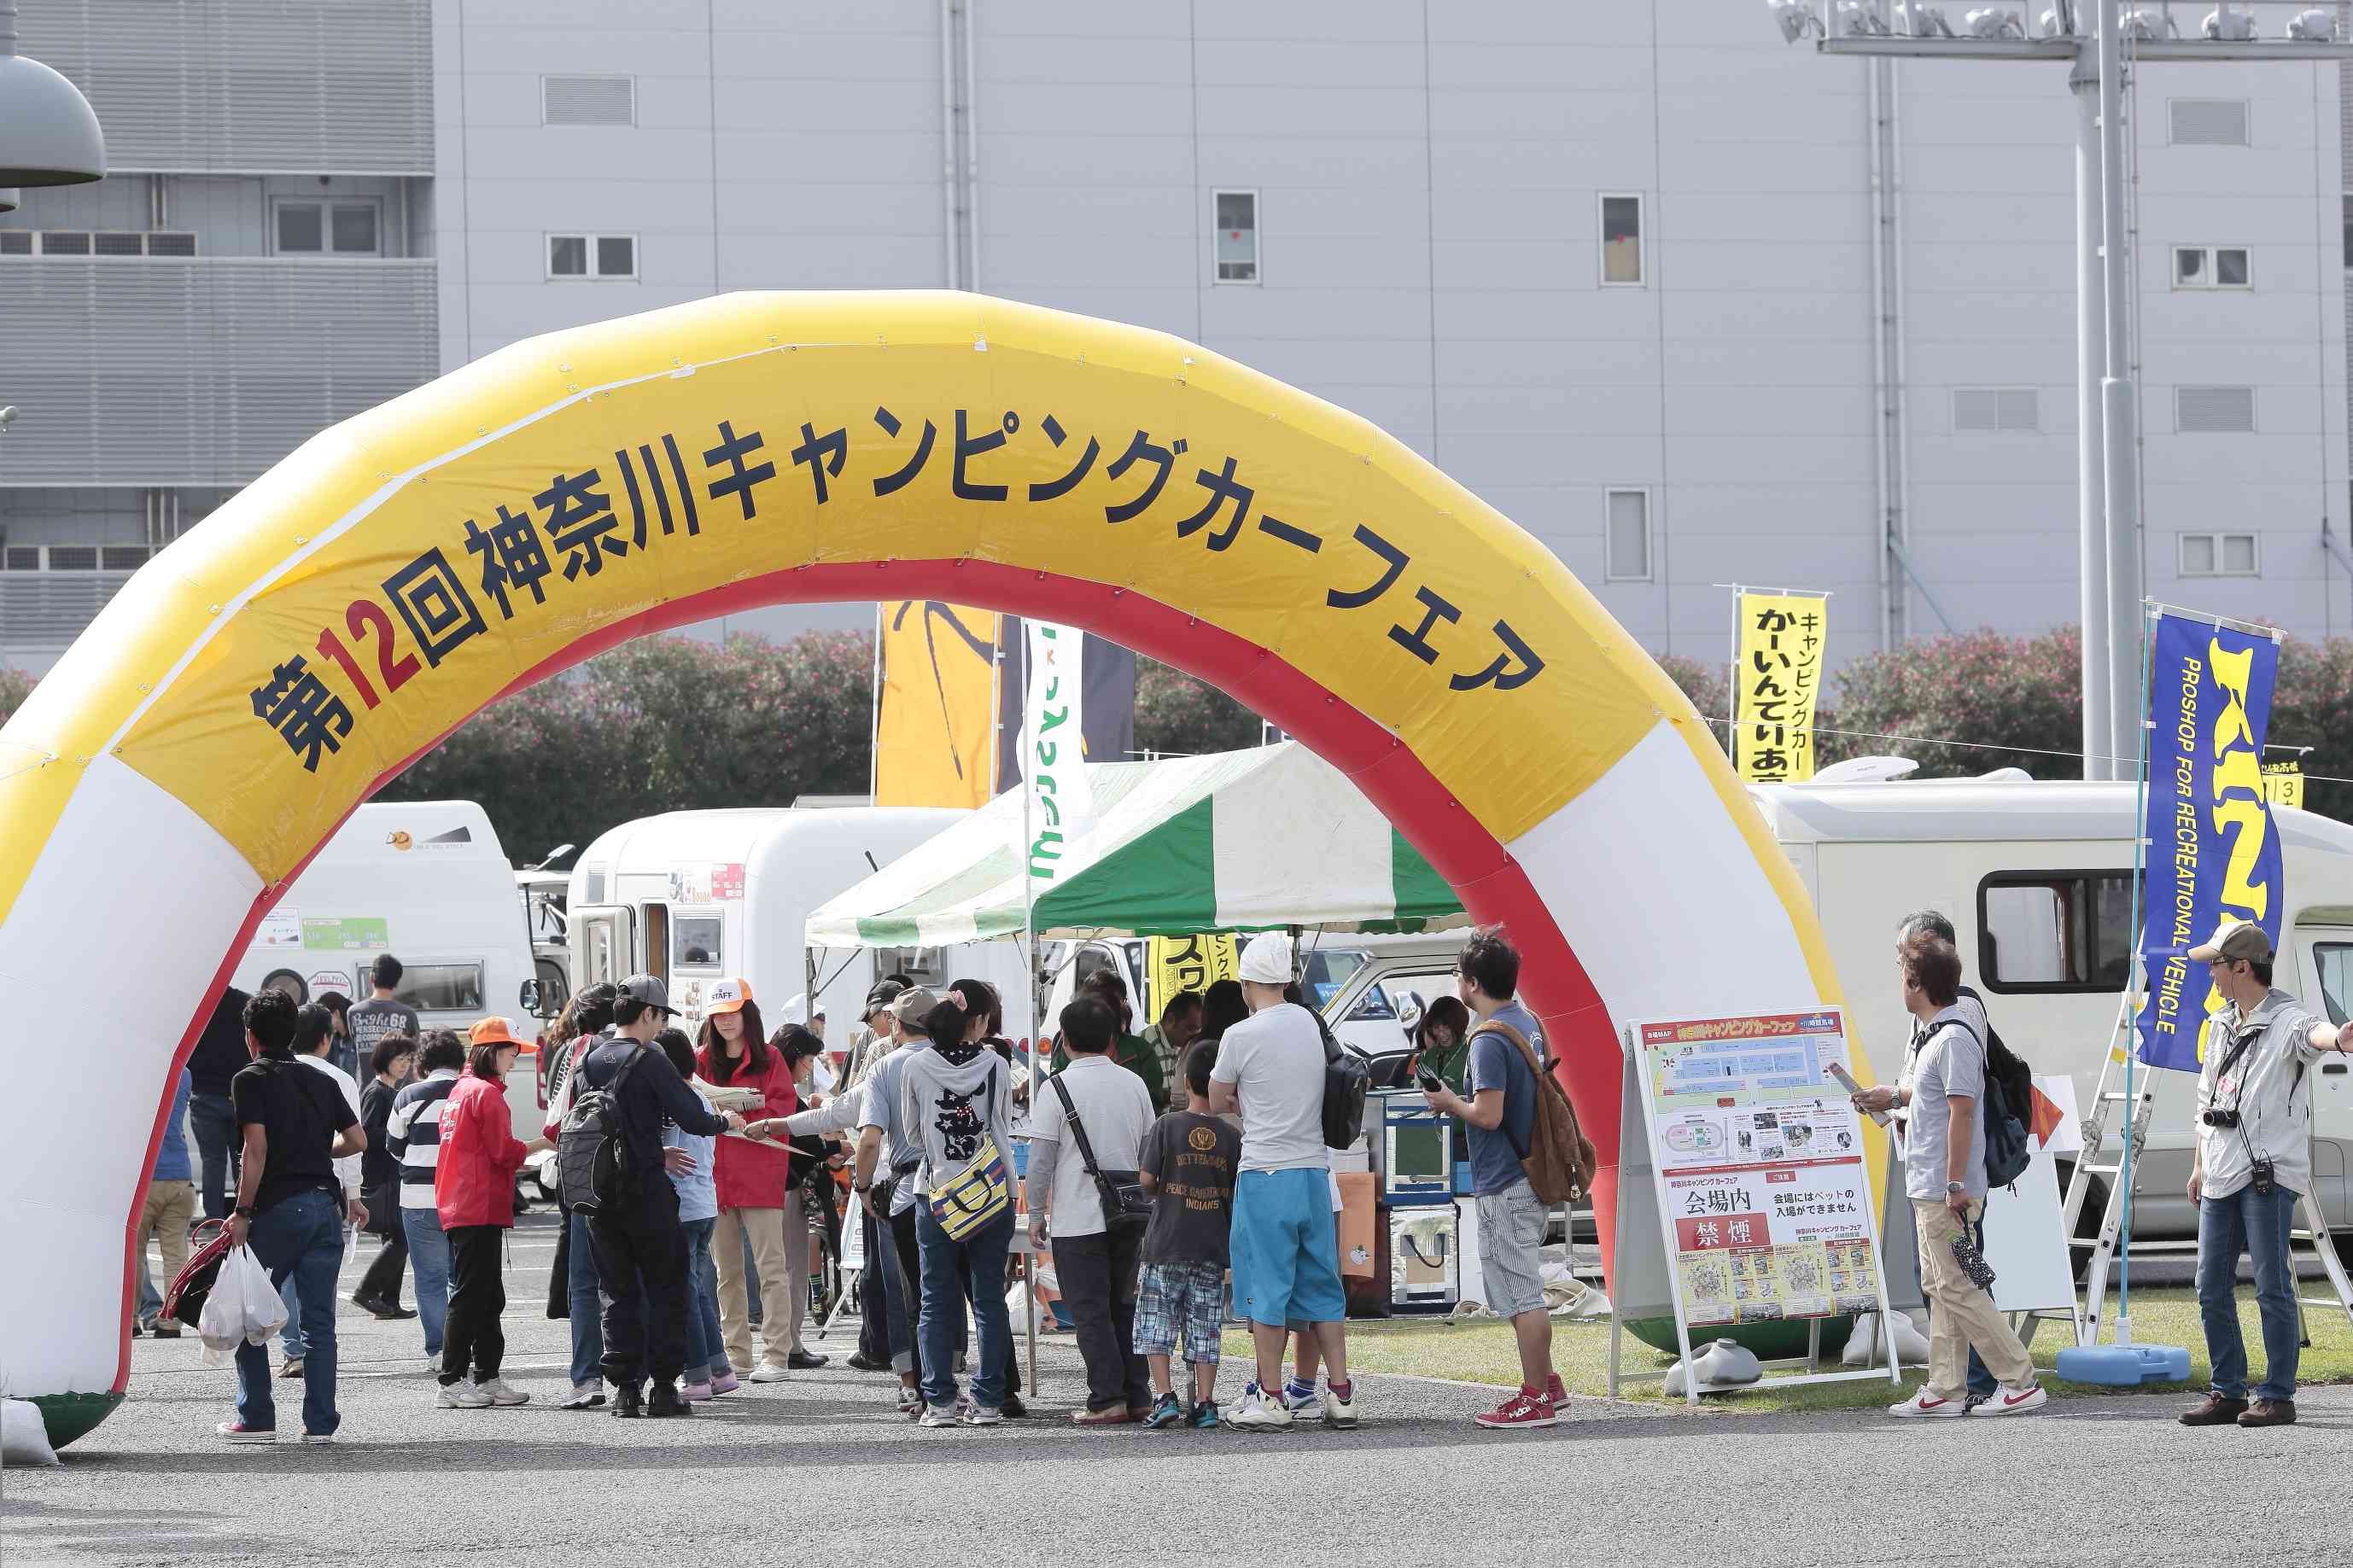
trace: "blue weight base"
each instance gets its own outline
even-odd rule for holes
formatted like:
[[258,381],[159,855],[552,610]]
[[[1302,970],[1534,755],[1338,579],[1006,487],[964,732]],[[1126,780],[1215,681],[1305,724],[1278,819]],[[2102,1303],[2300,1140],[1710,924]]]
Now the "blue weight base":
[[2189,1352],[2180,1347],[2137,1344],[2081,1346],[2061,1349],[2055,1363],[2056,1375],[2070,1382],[2121,1387],[2186,1382],[2189,1374]]

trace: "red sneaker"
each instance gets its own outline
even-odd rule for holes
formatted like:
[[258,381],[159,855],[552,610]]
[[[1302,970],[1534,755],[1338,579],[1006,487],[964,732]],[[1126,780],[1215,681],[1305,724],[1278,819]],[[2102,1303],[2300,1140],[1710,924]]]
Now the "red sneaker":
[[1473,1418],[1477,1426],[1491,1429],[1509,1429],[1547,1427],[1557,1425],[1558,1417],[1551,1400],[1523,1388],[1493,1411],[1480,1414]]
[[1556,1372],[1547,1373],[1546,1398],[1557,1408],[1567,1404],[1567,1394],[1559,1374]]

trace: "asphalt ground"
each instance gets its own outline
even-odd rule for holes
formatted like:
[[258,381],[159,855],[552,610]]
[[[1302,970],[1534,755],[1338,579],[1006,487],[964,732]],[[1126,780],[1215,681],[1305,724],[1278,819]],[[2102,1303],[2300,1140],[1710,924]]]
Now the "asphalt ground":
[[[135,1341],[128,1401],[52,1469],[8,1469],[0,1479],[0,1563],[365,1563],[375,1568],[460,1562],[1063,1564],[1099,1562],[1441,1563],[1598,1551],[1617,1565],[1801,1565],[1926,1562],[2131,1564],[2353,1562],[2335,1478],[2353,1452],[2353,1387],[2307,1390],[2294,1429],[2191,1431],[2170,1419],[2187,1398],[2067,1399],[2031,1417],[1899,1424],[1868,1412],[1778,1415],[1664,1412],[1581,1398],[1550,1432],[1488,1434],[1468,1420],[1496,1391],[1403,1377],[1362,1378],[1359,1430],[1271,1436],[1068,1426],[1082,1388],[1068,1336],[1041,1337],[1039,1415],[994,1429],[921,1430],[896,1415],[890,1378],[843,1370],[839,1331],[833,1366],[723,1397],[686,1420],[627,1422],[562,1409],[567,1330],[540,1310],[554,1244],[549,1215],[531,1215],[510,1246],[507,1377],[534,1399],[517,1410],[441,1411],[415,1321],[381,1322],[347,1307],[340,1318],[342,1436],[332,1447],[229,1447],[211,1429],[232,1413],[233,1373],[202,1366],[196,1341]],[[300,1385],[280,1382],[281,1424],[292,1428]],[[1232,1395],[1247,1373],[1229,1361],[1219,1390]]]

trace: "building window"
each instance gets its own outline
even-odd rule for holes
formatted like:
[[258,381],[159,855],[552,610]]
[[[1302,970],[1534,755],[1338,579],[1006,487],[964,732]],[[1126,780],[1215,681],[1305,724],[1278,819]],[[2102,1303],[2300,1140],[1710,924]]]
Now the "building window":
[[630,126],[634,124],[635,80],[631,75],[543,75],[543,123],[551,126]]
[[11,572],[36,572],[41,570],[41,551],[39,546],[8,546],[0,551],[0,568]]
[[2252,433],[2254,429],[2254,395],[2252,386],[2181,386],[2176,388],[2177,430],[2183,433]]
[[99,553],[96,547],[53,545],[47,547],[47,569],[51,571],[79,572],[94,571],[99,568]]
[[0,256],[97,257],[109,258],[191,258],[197,254],[195,235],[187,232],[132,231],[49,231],[0,230]]
[[2178,289],[2242,289],[2252,288],[2249,252],[2245,247],[2175,247],[2174,251],[2174,287]]
[[1613,489],[1606,491],[1606,579],[1613,581],[1648,581],[1652,578],[1649,491],[1637,489]]
[[1599,197],[1601,283],[1606,286],[1641,286],[1646,281],[1642,241],[1642,197],[1638,195],[1605,195]]
[[638,278],[635,235],[549,235],[548,239],[548,275],[551,279],[575,279],[628,280]]
[[2179,536],[2179,574],[2184,577],[2253,576],[2260,575],[2258,536],[2251,532],[2185,532]]
[[2034,433],[2039,431],[2039,392],[2033,387],[1961,387],[1953,391],[1953,426],[1957,433]]
[[274,222],[275,253],[283,256],[322,255],[367,258],[381,254],[379,210],[375,200],[280,199],[275,203]]
[[2240,100],[2178,99],[2169,101],[2170,139],[2173,145],[2232,146],[2243,147],[2250,145],[2248,101]]
[[1259,235],[1257,221],[1257,191],[1216,191],[1214,197],[1215,218],[1214,276],[1217,283],[1259,283],[1260,279]]
[[2353,270],[2353,192],[2347,192],[2344,197],[2343,239],[2344,265],[2349,270]]

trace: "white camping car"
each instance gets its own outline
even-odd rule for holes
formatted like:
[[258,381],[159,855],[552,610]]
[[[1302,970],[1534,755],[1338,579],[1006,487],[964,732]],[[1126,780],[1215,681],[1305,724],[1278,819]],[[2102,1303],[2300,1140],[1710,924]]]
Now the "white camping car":
[[[471,801],[363,804],[332,837],[259,923],[252,943],[232,974],[232,984],[251,993],[268,985],[305,1003],[332,990],[359,1002],[369,995],[368,972],[377,955],[389,952],[405,966],[396,995],[417,1011],[422,1026],[465,1032],[487,1015],[531,1019],[539,1002],[530,942],[512,867],[482,807]],[[540,1131],[533,1058],[526,1053],[510,1079],[509,1098],[517,1135],[534,1138]]]
[[[689,1034],[699,1030],[704,994],[711,983],[729,975],[748,979],[772,1033],[786,999],[809,989],[806,925],[810,912],[965,816],[954,809],[846,806],[682,811],[643,818],[610,829],[583,851],[571,876],[567,916],[574,990],[646,971],[664,979]],[[829,1046],[845,1044],[876,976],[903,968],[926,984],[952,978],[953,957],[934,950],[873,949],[820,952],[819,994],[827,1011]]]
[[[1953,920],[1968,983],[1978,989],[2003,1039],[2040,1073],[2073,1077],[2079,1110],[2090,1111],[2114,1033],[2129,953],[2137,793],[2131,784],[1940,780],[1752,788],[1752,796],[1816,904],[1848,1004],[1852,1026],[1882,1079],[1897,1073],[1906,1031],[1893,952],[1896,923],[1907,913],[1933,907]],[[2353,827],[2305,811],[2274,808],[2282,842],[2285,900],[2275,983],[2341,1024],[2353,1005]],[[1364,959],[1329,1000],[1352,1043],[1365,1048],[1364,1026],[1418,1017],[1422,1003],[1453,992],[1451,968],[1461,936],[1360,945]],[[2146,1149],[2135,1163],[2134,1234],[2156,1239],[2194,1237],[2197,1220],[2184,1192],[2192,1153],[2190,1076],[2166,1072]],[[2316,1067],[2314,1179],[2332,1228],[2353,1225],[2353,1070],[2330,1058]],[[2087,1200],[2081,1233],[2094,1235],[2106,1194],[2099,1188]],[[1326,963],[1343,968],[1352,939],[1325,938]]]

